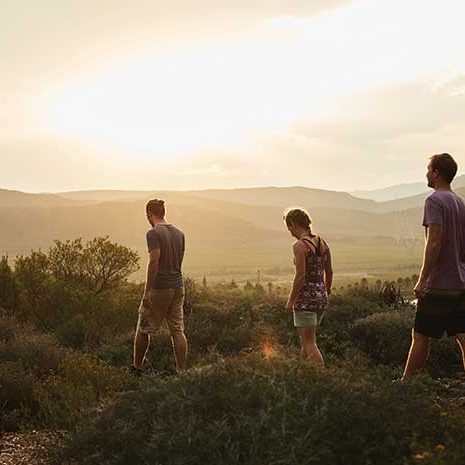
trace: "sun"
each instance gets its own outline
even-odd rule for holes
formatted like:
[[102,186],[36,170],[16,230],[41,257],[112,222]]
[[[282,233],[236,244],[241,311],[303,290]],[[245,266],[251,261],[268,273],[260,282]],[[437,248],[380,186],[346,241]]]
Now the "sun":
[[[228,150],[246,146],[250,139],[260,134],[279,130],[296,120],[302,112],[317,111],[318,89],[312,84],[307,90],[307,95],[302,95],[301,86],[304,77],[298,75],[299,56],[290,56],[286,46],[247,37],[221,44],[201,43],[169,51],[155,50],[140,56],[122,58],[119,64],[101,68],[99,72],[90,73],[83,78],[75,78],[50,90],[46,104],[46,118],[48,130],[60,136],[79,138],[107,146],[150,156],[169,157],[216,147]],[[279,59],[287,55],[287,65],[296,68],[296,76],[290,76],[287,67],[279,65]],[[305,102],[313,92],[312,106]],[[301,54],[301,49],[295,49],[294,54]]]

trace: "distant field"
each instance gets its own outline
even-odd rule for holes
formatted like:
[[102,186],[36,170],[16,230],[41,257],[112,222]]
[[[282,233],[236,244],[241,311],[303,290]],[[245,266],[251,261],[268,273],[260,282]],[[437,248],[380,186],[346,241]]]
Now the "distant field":
[[[255,246],[247,246],[210,250],[206,247],[202,249],[197,247],[194,251],[186,253],[185,268],[185,274],[200,281],[204,276],[213,281],[229,281],[233,279],[239,284],[248,281],[256,283],[260,269],[261,282],[285,283],[291,281],[293,272],[292,255],[292,238],[288,240],[272,244],[265,243],[260,249]],[[391,279],[418,273],[421,262],[422,252],[422,244],[420,240],[410,247],[389,238],[363,240],[359,239],[335,240],[330,241],[333,257],[333,265],[335,273],[335,284],[340,285],[367,277],[375,279]],[[134,276],[134,280],[144,280],[146,254],[145,251],[141,251],[141,269]]]

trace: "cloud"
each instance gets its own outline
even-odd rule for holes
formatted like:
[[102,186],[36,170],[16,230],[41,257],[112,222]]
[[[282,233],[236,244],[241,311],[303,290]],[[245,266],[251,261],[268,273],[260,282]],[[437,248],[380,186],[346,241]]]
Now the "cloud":
[[457,86],[465,85],[465,74],[456,78],[453,82],[436,85],[430,81],[420,81],[386,87],[373,92],[363,93],[340,100],[339,109],[335,109],[335,116],[328,120],[310,124],[300,123],[295,126],[295,132],[303,137],[318,139],[330,139],[346,145],[357,146],[363,145],[376,146],[388,144],[397,139],[405,136],[439,131],[443,126],[461,122],[464,118],[465,112],[465,95],[456,92]]
[[462,173],[465,165],[465,95],[455,92],[456,87],[461,88],[465,77],[463,73],[439,84],[432,80],[425,80],[387,87],[375,91],[360,93],[340,100],[331,112],[333,116],[319,121],[299,121],[288,131],[262,138],[254,147],[253,158],[260,167],[254,166],[255,173],[260,173],[261,184],[276,185],[300,185],[339,190],[348,190],[386,186],[406,182],[423,180],[427,157],[433,153],[448,152],[454,154]]
[[[460,72],[464,42],[456,25],[462,18],[463,3],[447,0],[447,7],[437,3],[360,1],[334,14],[320,15],[307,22],[307,17],[351,2],[342,1],[318,2],[263,0],[257,2],[198,0],[112,2],[111,8],[102,0],[71,2],[44,0],[38,7],[21,1],[3,3],[0,24],[2,71],[0,79],[0,128],[7,136],[0,140],[0,152],[7,161],[0,175],[0,184],[28,190],[59,190],[97,187],[139,189],[157,187],[174,189],[266,185],[303,185],[334,189],[368,188],[423,178],[424,157],[435,151],[451,151],[464,165],[465,74]],[[23,110],[31,105],[30,94],[41,94],[48,81],[61,80],[64,88],[70,76],[78,82],[95,79],[91,69],[98,64],[104,77],[96,87],[84,86],[63,104],[66,110],[57,118],[73,128],[73,117],[94,135],[105,136],[115,145],[104,149],[60,138],[64,135],[94,140],[71,131],[47,138],[34,135],[34,126],[41,125]],[[132,51],[148,46],[150,50],[132,58],[151,56],[153,45],[170,58],[181,50],[188,57],[185,68],[179,68],[179,61],[158,61],[152,74],[143,74],[144,67],[128,66],[134,76],[124,81],[122,66]],[[196,153],[170,158],[149,152],[161,146],[157,131],[169,141],[185,143],[192,134],[209,148]],[[230,41],[222,41],[229,34],[255,27],[273,17],[278,32],[274,42],[265,34],[239,34]],[[190,45],[195,40],[211,49],[201,61],[193,52],[203,48]],[[430,34],[437,22],[451,24],[439,36]],[[131,134],[141,147],[122,147]],[[244,129],[244,141],[232,148],[235,136]],[[201,72],[210,63],[213,71],[205,79]],[[208,113],[204,121],[196,114],[198,107]],[[421,7],[423,21],[413,24]],[[77,111],[90,100],[89,112]],[[164,98],[171,113],[162,112]],[[155,78],[159,79],[158,92],[153,90]],[[452,62],[451,73],[442,71]],[[149,117],[138,118],[143,109]],[[236,41],[248,48],[235,47]],[[147,151],[142,158],[135,152]]]
[[241,0],[224,0],[220,2],[213,0],[162,0],[140,0],[136,1],[114,0],[110,3],[104,0],[88,0],[76,1],[44,0],[38,3],[22,0],[12,1],[6,0],[1,6],[0,27],[2,77],[0,81],[3,91],[28,90],[32,85],[40,87],[44,80],[57,77],[80,67],[94,65],[103,58],[115,58],[132,50],[149,46],[166,47],[172,42],[199,39],[214,35],[223,36],[229,32],[249,27],[261,21],[278,16],[310,16],[351,2],[347,0],[291,0],[284,2],[277,0],[259,0],[252,2]]

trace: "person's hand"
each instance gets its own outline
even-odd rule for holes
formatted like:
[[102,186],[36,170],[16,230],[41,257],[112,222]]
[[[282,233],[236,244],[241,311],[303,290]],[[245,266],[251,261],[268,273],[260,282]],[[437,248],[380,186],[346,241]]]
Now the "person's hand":
[[413,290],[415,295],[418,299],[424,297],[426,290],[426,280],[420,278],[415,286]]
[[288,299],[286,303],[285,309],[286,307],[286,312],[291,313],[293,312],[293,302],[292,302]]

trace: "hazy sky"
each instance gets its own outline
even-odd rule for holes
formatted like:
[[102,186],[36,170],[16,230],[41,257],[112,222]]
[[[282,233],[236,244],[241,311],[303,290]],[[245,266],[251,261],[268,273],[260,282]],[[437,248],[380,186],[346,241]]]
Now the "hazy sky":
[[368,189],[424,179],[426,156],[436,152],[451,151],[465,172],[465,37],[462,24],[465,13],[464,1],[370,0],[348,1],[246,0],[111,0],[0,0],[0,155],[2,163],[0,188],[50,192],[91,188],[174,189],[276,185],[300,185],[338,190]]

